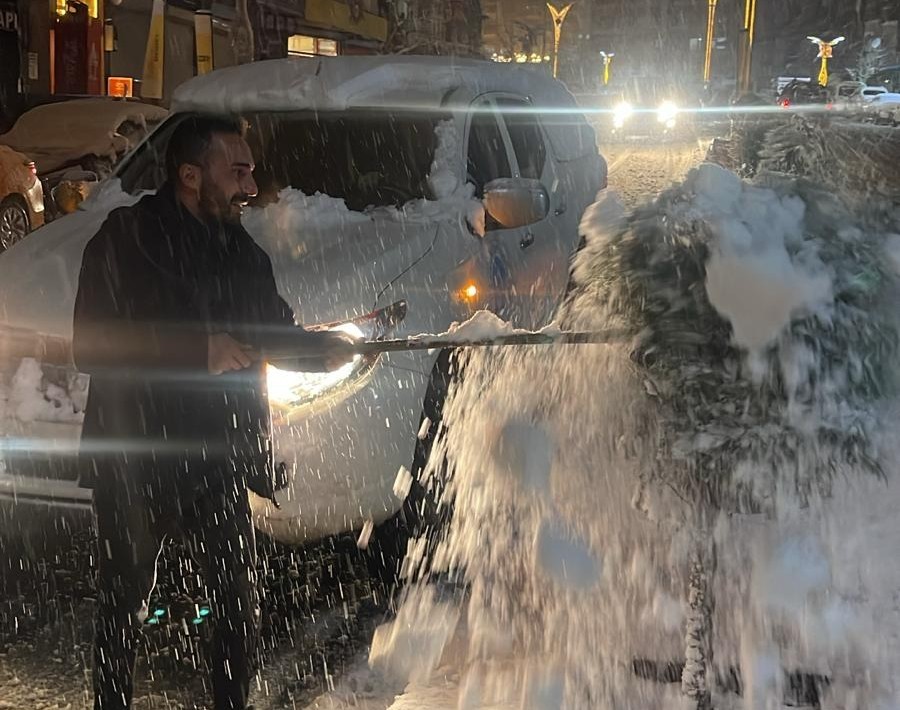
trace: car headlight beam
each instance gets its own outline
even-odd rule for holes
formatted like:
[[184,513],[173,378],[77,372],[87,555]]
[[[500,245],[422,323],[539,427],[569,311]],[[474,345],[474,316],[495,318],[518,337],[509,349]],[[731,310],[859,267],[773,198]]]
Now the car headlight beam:
[[613,111],[613,121],[614,127],[619,128],[623,127],[625,124],[631,117],[634,111],[633,107],[628,102],[623,102],[616,106]]
[[675,123],[679,110],[676,104],[670,101],[664,101],[657,110],[657,117],[659,122],[669,127],[673,127]]
[[[357,354],[352,361],[331,372],[304,372],[279,369],[271,364],[267,365],[266,377],[269,403],[275,418],[281,421],[289,421],[299,416],[304,416],[345,398],[363,386],[378,359],[378,355],[364,357]],[[330,324],[318,329],[344,332],[363,340],[376,340],[390,334],[405,315],[406,303],[398,303],[352,321]]]

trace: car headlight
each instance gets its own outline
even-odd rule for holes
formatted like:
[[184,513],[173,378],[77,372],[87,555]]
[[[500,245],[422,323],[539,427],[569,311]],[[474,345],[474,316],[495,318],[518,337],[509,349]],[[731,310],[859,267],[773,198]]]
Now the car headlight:
[[613,112],[613,123],[616,128],[621,128],[629,120],[633,113],[633,108],[628,102],[623,102],[616,106]]
[[670,128],[674,126],[679,110],[675,103],[667,101],[662,103],[658,109],[657,114],[658,121]]
[[[362,356],[356,355],[352,361],[331,372],[302,372],[280,369],[271,364],[267,365],[267,386],[269,403],[275,418],[283,423],[318,411],[346,398],[363,387],[380,355]],[[344,332],[367,341],[380,339],[390,334],[406,315],[406,305],[403,301],[351,321],[331,324],[310,328],[312,330],[327,330]]]

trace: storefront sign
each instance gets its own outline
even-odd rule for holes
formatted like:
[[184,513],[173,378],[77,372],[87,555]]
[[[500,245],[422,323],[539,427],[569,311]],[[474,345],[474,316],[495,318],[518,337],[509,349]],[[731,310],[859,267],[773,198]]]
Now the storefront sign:
[[5,32],[18,33],[19,29],[17,8],[15,4],[0,3],[0,31]]
[[196,12],[194,16],[196,67],[197,75],[202,75],[213,70],[213,41],[212,14],[208,11],[201,10]]
[[141,86],[141,97],[146,98],[161,99],[163,95],[164,61],[165,47],[164,39],[165,17],[165,0],[154,0],[153,5],[150,28],[147,44]]
[[6,104],[8,97],[17,95],[19,89],[20,71],[20,56],[17,9],[15,3],[0,2],[0,109]]
[[133,95],[133,85],[134,81],[132,77],[109,77],[107,80],[107,94],[110,96],[125,98],[131,98]]
[[356,4],[352,6],[336,0],[306,0],[305,9],[305,19],[310,23],[325,28],[339,30],[362,37],[382,41],[386,40],[388,27],[386,19],[372,13],[362,10],[360,5]]

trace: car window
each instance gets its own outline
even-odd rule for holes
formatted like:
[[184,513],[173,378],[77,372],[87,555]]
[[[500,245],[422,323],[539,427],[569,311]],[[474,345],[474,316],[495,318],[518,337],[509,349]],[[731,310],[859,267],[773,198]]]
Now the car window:
[[506,98],[498,98],[496,102],[502,114],[514,151],[520,177],[540,180],[543,174],[546,161],[547,150],[537,117],[530,103],[522,99]]
[[495,179],[503,177],[512,177],[506,149],[498,118],[492,104],[484,102],[477,105],[471,115],[467,154],[467,166],[468,178],[475,186],[477,196],[482,197],[485,184]]
[[[259,204],[274,201],[281,190],[290,187],[309,195],[320,193],[343,199],[351,210],[362,210],[371,206],[398,206],[427,195],[427,177],[435,152],[435,127],[446,115],[399,112],[368,111],[322,112],[268,112],[247,115],[247,139],[257,163],[254,176],[259,187]],[[158,189],[165,180],[165,150],[173,130],[186,114],[171,118],[133,157],[121,173],[123,188],[130,193]]]

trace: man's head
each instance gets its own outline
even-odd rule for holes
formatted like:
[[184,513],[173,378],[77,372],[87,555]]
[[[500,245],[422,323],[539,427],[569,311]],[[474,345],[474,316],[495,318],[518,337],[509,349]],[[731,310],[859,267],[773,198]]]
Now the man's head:
[[182,202],[199,217],[206,220],[235,221],[240,219],[242,208],[250,198],[256,195],[257,187],[252,175],[255,166],[250,148],[244,138],[244,126],[242,120],[234,116],[194,115],[186,118],[174,130],[167,149],[166,161],[167,175]]

